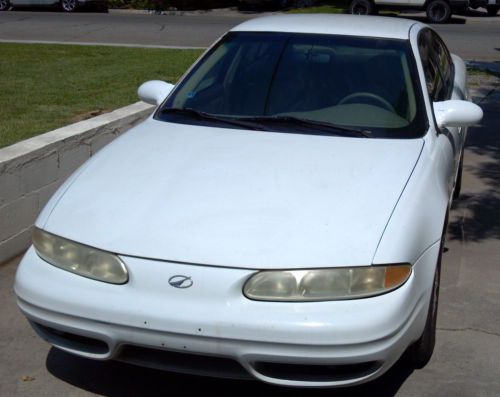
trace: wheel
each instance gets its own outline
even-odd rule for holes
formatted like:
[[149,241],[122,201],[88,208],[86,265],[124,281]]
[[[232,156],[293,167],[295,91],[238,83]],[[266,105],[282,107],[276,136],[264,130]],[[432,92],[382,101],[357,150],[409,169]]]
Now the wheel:
[[450,5],[447,1],[443,0],[432,0],[427,4],[426,11],[427,17],[431,23],[436,23],[440,24],[445,23],[450,19],[452,13]]
[[391,112],[396,113],[396,112],[393,106],[386,100],[378,95],[372,93],[366,92],[357,92],[348,95],[340,100],[337,105],[341,105],[349,102],[353,100],[352,99],[360,97],[364,97],[373,100],[377,101],[384,108]]
[[491,6],[489,7],[487,7],[487,14],[490,16],[496,16],[500,8],[499,7]]
[[357,15],[370,15],[374,13],[375,9],[373,3],[369,0],[352,0],[349,6],[348,10],[350,14]]
[[453,200],[458,199],[458,198],[460,194],[462,181],[463,161],[464,154],[463,151],[462,152],[459,164],[459,168],[457,174],[453,196]]
[[9,0],[0,0],[0,11],[6,11],[10,8],[10,4]]
[[60,7],[62,11],[67,12],[74,12],[78,7],[78,0],[61,0],[60,3]]
[[439,253],[436,266],[431,294],[431,298],[429,306],[427,318],[424,330],[420,338],[409,347],[406,358],[409,365],[417,369],[423,368],[430,360],[434,351],[435,343],[438,303],[442,255],[444,247],[444,245],[448,217],[446,217],[444,229],[441,240]]

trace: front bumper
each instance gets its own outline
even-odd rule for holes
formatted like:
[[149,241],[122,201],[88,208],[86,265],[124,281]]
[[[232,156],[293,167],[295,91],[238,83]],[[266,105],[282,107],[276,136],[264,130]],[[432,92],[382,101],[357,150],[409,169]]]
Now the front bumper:
[[[19,306],[39,334],[54,346],[78,355],[96,359],[116,359],[152,367],[205,375],[239,378],[253,377],[273,384],[316,387],[354,385],[380,376],[394,364],[408,346],[421,335],[425,323],[435,262],[439,244],[429,249],[416,263],[411,277],[402,287],[388,294],[366,299],[315,303],[293,303],[257,302],[246,299],[241,292],[243,284],[253,271],[244,269],[226,269],[122,257],[129,270],[130,282],[124,285],[113,285],[87,279],[49,265],[38,257],[32,248],[27,252],[18,269],[15,286]],[[195,284],[189,289],[174,289],[166,281],[175,274],[189,275]]]

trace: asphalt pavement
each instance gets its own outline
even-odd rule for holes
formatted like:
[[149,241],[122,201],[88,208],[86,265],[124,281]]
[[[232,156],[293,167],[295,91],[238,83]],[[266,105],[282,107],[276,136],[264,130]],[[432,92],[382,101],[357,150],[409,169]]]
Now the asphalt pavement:
[[294,397],[339,396],[452,396],[491,397],[500,395],[500,214],[500,128],[500,80],[475,76],[470,80],[475,90],[475,99],[483,108],[485,115],[481,127],[470,129],[465,150],[462,193],[451,212],[443,259],[436,348],[431,361],[424,369],[412,371],[398,362],[385,376],[368,384],[348,389],[322,390],[289,389],[270,386],[258,382],[223,380],[168,373],[115,362],[99,362],[73,356],[51,347],[37,336],[17,309],[12,289],[18,258],[0,267],[0,396],[75,396],[199,396],[253,396],[265,395]]
[[[247,19],[270,14],[266,12],[239,12],[235,10],[221,10],[201,13],[189,13],[173,15],[153,15],[146,12],[122,11],[106,13],[91,13],[87,12],[68,14],[53,12],[11,11],[0,13],[0,41],[45,42],[57,42],[146,46],[207,47],[226,31]],[[484,13],[476,12],[471,16],[454,16],[450,24],[433,26],[441,34],[452,51],[467,60],[500,61],[500,17],[489,17]],[[424,14],[402,14],[403,17],[409,17],[425,22]]]

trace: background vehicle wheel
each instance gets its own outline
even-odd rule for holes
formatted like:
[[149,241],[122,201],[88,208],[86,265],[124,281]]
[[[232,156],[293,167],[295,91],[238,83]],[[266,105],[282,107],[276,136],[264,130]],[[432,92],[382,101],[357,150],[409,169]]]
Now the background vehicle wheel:
[[76,0],[61,0],[60,3],[60,7],[62,11],[67,12],[74,12],[78,7],[78,1]]
[[490,16],[496,16],[500,8],[498,7],[490,6],[492,7],[487,7],[487,14]]
[[417,369],[423,368],[430,360],[434,351],[437,319],[437,315],[439,292],[440,277],[442,256],[447,226],[447,221],[448,217],[446,217],[443,234],[441,240],[440,249],[436,265],[436,270],[435,272],[426,324],[423,332],[420,338],[410,346],[406,353],[408,364]]
[[458,199],[458,198],[460,194],[462,181],[463,161],[464,154],[462,150],[461,158],[460,159],[456,182],[454,191],[453,196],[453,200]]
[[375,8],[373,4],[370,0],[352,0],[349,6],[349,13],[355,15],[370,15],[374,13],[375,12]]
[[431,0],[428,4],[426,8],[427,19],[428,18],[430,22],[435,23],[446,23],[450,18],[452,14],[450,5],[447,1],[443,0]]
[[0,0],[0,11],[6,11],[10,8],[10,4],[9,0]]

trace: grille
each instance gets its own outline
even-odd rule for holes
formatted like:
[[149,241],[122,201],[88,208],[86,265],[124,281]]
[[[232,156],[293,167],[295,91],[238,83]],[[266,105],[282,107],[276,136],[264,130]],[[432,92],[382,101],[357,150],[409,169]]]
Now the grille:
[[236,361],[229,358],[209,356],[186,353],[181,353],[163,350],[129,345],[124,345],[117,358],[117,360],[148,367],[170,371],[199,375],[237,379],[253,379],[246,370]]

